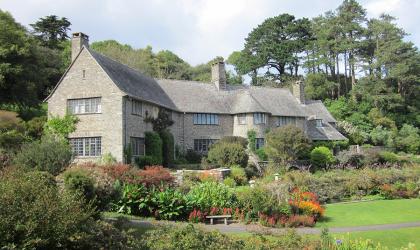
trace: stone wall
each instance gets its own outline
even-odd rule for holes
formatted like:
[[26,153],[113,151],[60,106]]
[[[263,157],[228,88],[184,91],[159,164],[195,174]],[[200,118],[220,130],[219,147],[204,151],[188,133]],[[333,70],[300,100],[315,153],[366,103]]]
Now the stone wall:
[[[71,138],[78,137],[102,137],[102,154],[109,152],[121,162],[123,155],[123,146],[122,129],[123,121],[122,116],[123,94],[91,56],[87,50],[83,50],[65,76],[57,89],[48,101],[48,116],[65,116],[67,109],[67,100],[71,99],[97,97],[101,97],[101,114],[81,114],[76,116],[79,118],[76,131],[68,136]],[[79,157],[79,161],[95,160],[99,157]],[[85,76],[83,79],[83,70],[85,70]]]

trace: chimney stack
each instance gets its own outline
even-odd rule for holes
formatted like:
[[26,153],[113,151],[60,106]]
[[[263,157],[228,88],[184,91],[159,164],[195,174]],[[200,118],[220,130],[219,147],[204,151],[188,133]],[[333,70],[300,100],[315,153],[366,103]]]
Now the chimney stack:
[[304,82],[299,80],[300,81],[297,81],[293,84],[292,91],[293,94],[298,100],[301,104],[305,104],[305,89]]
[[73,62],[83,46],[89,47],[89,36],[81,32],[77,32],[72,34],[71,49],[71,56],[72,62]]
[[225,66],[223,60],[223,59],[213,63],[211,67],[211,71],[212,83],[216,86],[218,90],[222,90],[226,89],[226,77]]

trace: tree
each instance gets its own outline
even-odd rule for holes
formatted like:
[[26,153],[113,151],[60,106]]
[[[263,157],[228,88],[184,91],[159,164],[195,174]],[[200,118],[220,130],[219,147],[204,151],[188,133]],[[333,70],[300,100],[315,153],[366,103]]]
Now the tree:
[[54,15],[50,15],[39,19],[36,23],[29,25],[33,28],[33,32],[36,36],[43,44],[43,45],[52,49],[58,49],[61,43],[70,37],[66,34],[70,29],[71,24],[68,19],[64,17],[60,18]]
[[187,80],[191,78],[190,73],[190,65],[188,64],[179,57],[172,52],[168,50],[164,50],[158,52],[155,57],[155,65],[158,78],[165,79],[182,79]]
[[267,68],[267,74],[272,76],[277,80],[281,80],[281,77],[285,74],[287,69],[290,69],[290,75],[297,76],[299,65],[299,53],[303,51],[307,42],[309,35],[309,19],[297,19],[293,16],[288,14],[283,14],[278,16],[267,19],[250,33],[246,39],[244,50],[239,54],[234,54],[230,61],[243,72],[255,74],[258,69],[263,68]]
[[277,163],[282,163],[284,164],[296,160],[300,157],[305,153],[306,153],[310,146],[310,142],[304,132],[299,128],[295,126],[291,125],[287,125],[282,127],[276,128],[267,133],[266,138],[266,143],[265,150],[269,159]]
[[[365,31],[363,24],[366,20],[366,10],[355,0],[344,0],[342,4],[338,7],[337,12],[337,19],[341,34],[342,38],[340,42],[341,46],[341,50],[344,51],[345,60],[345,64],[349,64],[350,68],[350,72],[352,83],[353,88],[356,83],[356,77],[355,68],[358,52],[358,48],[360,47],[360,43],[364,35]],[[348,59],[346,59],[348,54]]]

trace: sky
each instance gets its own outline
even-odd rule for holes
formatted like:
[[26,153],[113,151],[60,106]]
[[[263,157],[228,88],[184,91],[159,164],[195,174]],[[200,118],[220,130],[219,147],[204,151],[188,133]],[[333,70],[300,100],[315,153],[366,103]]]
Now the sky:
[[[289,13],[299,18],[304,17],[311,18],[335,9],[341,4],[342,0],[117,0],[0,0],[0,9],[10,12],[18,22],[26,26],[47,15],[56,15],[60,17],[67,17],[72,24],[70,32],[83,32],[90,36],[90,42],[112,39],[130,45],[135,48],[143,48],[150,44],[155,52],[164,49],[171,50],[192,65],[206,62],[217,56],[228,57],[233,51],[242,49],[248,33],[267,18],[284,13]],[[406,39],[412,41],[418,48],[420,44],[420,14],[420,0],[358,0],[367,11],[369,17],[377,17],[382,13],[388,13],[398,18],[397,22],[410,36]]]

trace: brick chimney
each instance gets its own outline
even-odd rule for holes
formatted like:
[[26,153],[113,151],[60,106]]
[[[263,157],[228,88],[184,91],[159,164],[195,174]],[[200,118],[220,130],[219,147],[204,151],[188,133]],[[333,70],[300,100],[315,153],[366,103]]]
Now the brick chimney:
[[84,45],[84,46],[89,47],[89,36],[81,32],[77,32],[72,34],[71,49],[71,55],[72,63],[76,57]]
[[293,94],[298,100],[301,104],[305,104],[305,89],[304,82],[299,80],[294,83],[292,87],[292,92]]
[[225,66],[223,60],[221,60],[213,63],[211,67],[211,71],[212,83],[214,83],[218,90],[222,90],[226,89],[226,77]]

